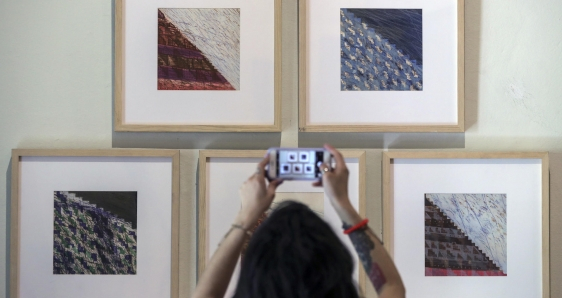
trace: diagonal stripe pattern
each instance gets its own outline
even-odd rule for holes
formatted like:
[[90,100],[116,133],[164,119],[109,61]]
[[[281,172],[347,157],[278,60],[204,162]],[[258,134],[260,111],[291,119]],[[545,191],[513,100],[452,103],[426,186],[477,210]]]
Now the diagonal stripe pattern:
[[507,273],[507,227],[506,204],[506,194],[437,194],[426,194],[426,198],[440,208],[451,220],[451,221],[469,237],[487,257],[491,259],[503,272]]
[[240,9],[236,8],[183,9],[171,8],[160,8],[159,10],[181,33],[186,38],[209,60],[212,65],[230,84],[235,90],[240,90]]
[[376,91],[380,90],[407,91],[418,91],[423,90],[423,74],[422,67],[382,36],[360,19],[346,9],[340,9],[341,73],[341,91]]
[[426,195],[424,212],[425,224],[425,258],[426,276],[504,276],[507,274],[499,268],[494,261],[489,258],[455,223],[436,205]]

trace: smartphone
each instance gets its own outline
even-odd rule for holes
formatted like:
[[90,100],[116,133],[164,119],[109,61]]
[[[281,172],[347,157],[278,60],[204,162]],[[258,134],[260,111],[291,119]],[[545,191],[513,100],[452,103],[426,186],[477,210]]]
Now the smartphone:
[[271,180],[279,178],[286,180],[321,180],[322,173],[319,168],[320,164],[324,163],[331,164],[332,160],[332,156],[328,151],[323,148],[268,148],[269,158],[269,163],[266,169],[267,177]]

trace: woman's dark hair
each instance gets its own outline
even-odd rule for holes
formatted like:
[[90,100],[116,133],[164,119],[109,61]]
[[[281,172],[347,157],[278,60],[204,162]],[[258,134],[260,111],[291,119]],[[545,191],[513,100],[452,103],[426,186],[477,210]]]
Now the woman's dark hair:
[[279,297],[304,298],[313,297],[358,297],[357,291],[352,279],[353,263],[351,255],[347,249],[327,223],[306,206],[300,203],[288,202],[280,205],[258,228],[251,239],[242,262],[241,272],[234,297],[238,298]]

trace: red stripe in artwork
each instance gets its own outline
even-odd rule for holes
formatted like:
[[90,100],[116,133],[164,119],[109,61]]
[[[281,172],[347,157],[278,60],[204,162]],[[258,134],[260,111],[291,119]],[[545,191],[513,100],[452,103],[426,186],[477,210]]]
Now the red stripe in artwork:
[[453,270],[449,269],[433,268],[425,267],[425,276],[508,276],[501,271],[495,270]]

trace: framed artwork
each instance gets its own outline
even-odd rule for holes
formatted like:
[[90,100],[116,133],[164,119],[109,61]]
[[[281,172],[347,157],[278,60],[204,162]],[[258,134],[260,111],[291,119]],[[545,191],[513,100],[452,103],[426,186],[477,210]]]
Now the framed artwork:
[[[240,201],[238,191],[243,182],[255,172],[256,165],[265,155],[266,151],[251,151],[201,150],[199,158],[198,235],[197,272],[199,277],[204,272],[206,265],[235,218],[240,207]],[[366,278],[363,269],[358,267],[358,257],[348,237],[342,233],[341,221],[321,188],[311,187],[312,181],[287,181],[278,187],[272,208],[283,201],[290,200],[301,202],[307,205],[330,225],[343,242],[349,249],[355,261],[355,270],[354,277],[363,293],[365,292],[365,284]],[[365,214],[365,151],[344,150],[343,153],[350,172],[349,193],[353,205],[364,218]],[[232,297],[238,279],[239,269],[238,265],[228,288],[226,297]]]
[[179,292],[179,150],[37,150],[15,149],[12,154],[10,265],[10,297],[165,297],[178,298]]
[[299,5],[299,129],[304,132],[464,132],[464,0],[379,1],[351,0],[334,1],[304,0]]
[[406,286],[413,297],[534,297],[550,297],[549,254],[549,172],[548,153],[422,152],[385,152],[383,158],[383,238],[385,246],[392,256]]
[[115,131],[220,132],[281,132],[281,0],[196,0],[192,1],[162,0],[147,2],[117,0],[115,4]]

